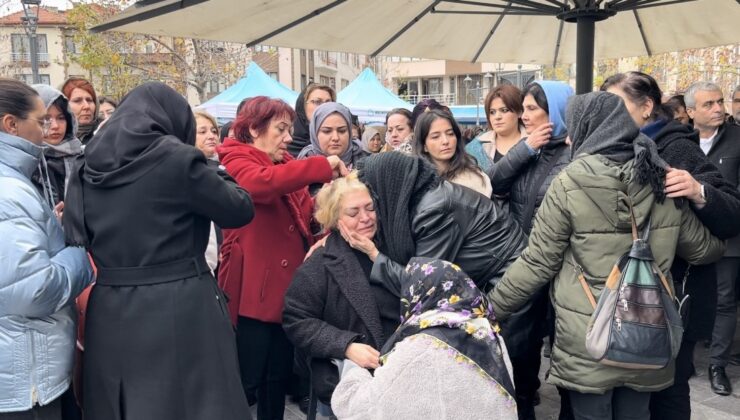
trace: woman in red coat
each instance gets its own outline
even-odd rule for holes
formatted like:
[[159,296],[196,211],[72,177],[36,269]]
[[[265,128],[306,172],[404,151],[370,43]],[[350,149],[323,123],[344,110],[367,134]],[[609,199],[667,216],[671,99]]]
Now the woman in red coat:
[[219,272],[220,284],[231,298],[229,305],[232,319],[236,323],[240,365],[245,390],[257,390],[258,420],[283,419],[285,391],[292,371],[293,361],[293,350],[282,328],[281,321],[284,296],[294,272],[303,261],[306,251],[314,242],[312,225],[313,201],[309,194],[307,186],[314,183],[325,183],[346,173],[347,169],[337,156],[316,156],[296,161],[286,152],[290,143],[295,112],[284,102],[260,96],[246,102],[233,124],[235,138],[227,138],[218,151],[221,163],[238,184],[249,192],[254,202],[255,215],[251,224],[239,229],[224,229],[223,259]]

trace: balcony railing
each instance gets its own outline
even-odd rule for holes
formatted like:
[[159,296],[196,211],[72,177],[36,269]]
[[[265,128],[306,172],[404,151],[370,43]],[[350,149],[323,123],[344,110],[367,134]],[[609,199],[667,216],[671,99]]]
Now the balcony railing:
[[[11,58],[13,62],[31,62],[31,54],[23,52],[24,53],[15,52],[11,52]],[[49,53],[37,53],[37,57],[39,62],[44,62],[44,63],[49,61]]]
[[456,94],[425,94],[421,95],[417,94],[413,94],[411,95],[400,95],[401,98],[405,100],[414,105],[426,99],[434,99],[438,102],[443,105],[450,106],[456,104]]

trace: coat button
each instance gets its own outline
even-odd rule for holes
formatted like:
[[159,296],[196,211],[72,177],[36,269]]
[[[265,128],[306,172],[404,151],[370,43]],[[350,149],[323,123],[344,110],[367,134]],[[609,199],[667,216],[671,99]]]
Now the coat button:
[[288,266],[288,261],[284,259],[280,262],[281,266],[285,268],[286,267]]
[[288,229],[290,232],[294,232],[295,231],[295,227],[294,225],[290,225]]

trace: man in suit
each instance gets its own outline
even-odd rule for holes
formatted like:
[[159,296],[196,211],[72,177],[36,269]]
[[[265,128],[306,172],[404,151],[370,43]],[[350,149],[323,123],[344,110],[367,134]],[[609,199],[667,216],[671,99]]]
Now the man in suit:
[[[725,121],[724,97],[720,88],[716,84],[705,82],[696,82],[685,92],[686,109],[700,135],[700,147],[711,161],[718,167],[723,176],[737,188],[740,177],[740,126]],[[716,265],[717,279],[717,306],[710,353],[709,377],[712,391],[720,395],[730,395],[732,391],[731,383],[726,375],[725,368],[728,364],[736,325],[736,315],[737,311],[735,285],[740,269],[740,236],[729,239],[726,254]]]

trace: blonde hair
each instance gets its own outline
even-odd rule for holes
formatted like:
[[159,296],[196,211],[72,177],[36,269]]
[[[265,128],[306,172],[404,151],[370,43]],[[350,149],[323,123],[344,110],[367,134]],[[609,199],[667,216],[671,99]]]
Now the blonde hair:
[[214,128],[215,128],[218,132],[219,128],[216,118],[212,115],[206,112],[202,111],[195,111],[194,114],[195,118],[203,118],[209,120],[212,124]]
[[340,216],[341,203],[344,196],[348,193],[356,191],[368,191],[367,187],[358,179],[357,171],[353,171],[345,177],[337,179],[330,183],[323,186],[316,197],[316,206],[315,219],[320,223],[324,230],[329,230],[336,227]]

